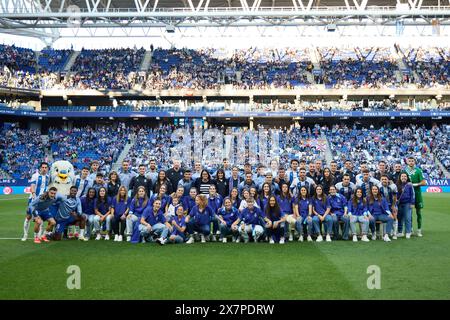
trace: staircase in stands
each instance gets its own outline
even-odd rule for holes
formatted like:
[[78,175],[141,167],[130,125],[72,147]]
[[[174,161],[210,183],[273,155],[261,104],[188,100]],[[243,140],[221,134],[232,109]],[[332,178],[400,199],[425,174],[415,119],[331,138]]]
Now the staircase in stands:
[[120,154],[117,160],[112,166],[112,170],[117,171],[121,168],[122,161],[126,158],[128,154],[130,149],[134,146],[135,142],[135,141],[133,138],[129,140],[129,141],[125,146],[121,153]]

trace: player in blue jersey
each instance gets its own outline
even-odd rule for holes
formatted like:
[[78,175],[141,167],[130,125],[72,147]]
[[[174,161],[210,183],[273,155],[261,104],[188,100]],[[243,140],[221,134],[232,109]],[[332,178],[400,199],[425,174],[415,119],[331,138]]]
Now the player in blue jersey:
[[47,234],[40,236],[40,228],[43,224],[44,220],[48,222],[47,229],[47,233],[51,231],[56,223],[50,211],[50,207],[59,201],[65,200],[63,195],[57,193],[57,189],[55,187],[51,187],[49,191],[45,192],[31,202],[29,206],[28,211],[33,217],[35,222],[34,231],[34,243],[40,243],[41,241],[48,242]]
[[356,186],[352,181],[351,183],[351,178],[349,174],[344,174],[342,177],[342,181],[338,182],[335,186],[338,193],[342,194],[346,199],[348,201],[352,198],[352,194],[353,194],[356,188]]
[[[381,185],[381,182],[378,180],[370,176],[370,172],[368,169],[363,169],[360,175],[356,178],[357,180],[356,187],[360,187],[363,191],[364,198],[370,196],[371,189],[374,185],[378,187],[378,189]],[[362,165],[363,168],[365,168],[366,167]]]
[[[49,166],[47,162],[42,162],[39,167],[39,173],[34,173],[31,178],[30,183],[30,191],[31,193],[28,201],[28,205],[35,199],[43,194],[47,191],[50,182],[50,178],[48,174]],[[27,207],[25,220],[23,226],[23,234],[22,241],[26,241],[28,237],[30,222],[32,219],[32,215]],[[43,224],[40,225],[41,228],[38,236],[41,236],[42,231],[43,227]]]
[[78,190],[75,186],[71,186],[69,195],[65,199],[55,206],[55,210],[54,215],[56,222],[55,232],[53,236],[53,240],[61,240],[63,234],[66,227],[78,223],[80,226],[80,234],[78,239],[84,241],[88,240],[84,237],[86,220],[83,217],[82,211],[82,207],[80,199],[76,197]]

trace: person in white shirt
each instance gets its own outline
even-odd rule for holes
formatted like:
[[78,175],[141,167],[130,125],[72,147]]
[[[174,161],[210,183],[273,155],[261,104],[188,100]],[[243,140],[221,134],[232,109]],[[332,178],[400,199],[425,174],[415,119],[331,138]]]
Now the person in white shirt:
[[[49,164],[46,162],[42,162],[39,167],[39,173],[37,172],[32,175],[30,182],[30,189],[31,193],[29,197],[28,204],[29,204],[35,199],[43,194],[47,191],[50,181],[50,177],[48,174],[49,168]],[[29,209],[27,207],[26,215],[23,227],[24,234],[21,240],[26,241],[28,237],[29,228],[31,219],[32,219],[32,215]],[[42,236],[43,228],[43,222],[40,226],[39,237]]]
[[86,195],[87,193],[88,187],[90,182],[88,178],[89,172],[89,168],[87,167],[83,167],[81,171],[81,175],[77,175],[75,178],[74,183],[73,185],[78,188],[77,195],[75,195],[79,198]]

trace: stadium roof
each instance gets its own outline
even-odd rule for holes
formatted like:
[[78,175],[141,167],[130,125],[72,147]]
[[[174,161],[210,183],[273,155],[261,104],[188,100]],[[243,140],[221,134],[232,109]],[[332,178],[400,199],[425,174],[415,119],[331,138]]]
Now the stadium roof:
[[[149,0],[146,6],[148,8],[191,8],[191,4],[195,8],[199,7],[204,9],[207,4],[209,8],[242,8],[246,4],[251,8],[257,5],[263,8],[277,8],[282,7],[286,8],[294,6],[294,3],[301,8],[301,5],[315,7],[346,7],[346,1],[350,7],[355,7],[364,1],[360,0],[356,1],[350,0],[347,1],[343,0],[305,0],[301,1],[295,0],[263,0],[259,1],[249,0],[244,1],[238,0],[185,0]],[[136,8],[138,1],[130,0],[116,0],[112,1],[104,0],[100,0],[97,8],[107,8],[109,3],[110,8]],[[88,8],[88,1],[84,0],[72,0],[70,1],[52,1],[51,7],[55,12],[61,7],[61,3],[65,2],[62,8],[66,8],[71,5],[76,5],[81,8]],[[366,6],[392,6],[397,2],[394,0],[368,0]],[[439,0],[424,0],[416,2],[416,6],[439,6]],[[45,6],[47,1],[41,0],[42,5]],[[143,5],[148,1],[142,1]],[[401,2],[408,3],[408,1],[399,1]],[[442,0],[441,5],[446,2]],[[93,7],[91,2],[90,6]]]
[[[208,27],[240,27],[307,26],[325,26],[329,25],[344,26],[366,25],[393,26],[400,20],[403,25],[429,26],[433,23],[441,25],[450,25],[450,0],[270,0],[0,0],[0,32],[44,38],[55,40],[62,36],[61,29],[110,28],[124,29],[137,28],[158,28],[173,31],[177,28]],[[132,34],[124,31],[124,37]]]

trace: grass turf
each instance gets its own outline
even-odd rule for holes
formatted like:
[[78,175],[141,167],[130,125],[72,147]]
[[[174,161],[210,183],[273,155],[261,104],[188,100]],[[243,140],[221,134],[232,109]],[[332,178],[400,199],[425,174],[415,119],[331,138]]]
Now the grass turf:
[[[73,240],[36,245],[30,240],[24,243],[17,239],[9,240],[3,238],[21,238],[26,201],[23,196],[0,196],[0,299],[450,299],[450,194],[425,194],[424,227],[424,238],[400,239],[387,244],[382,241],[366,243],[339,242],[327,243],[288,243],[283,246],[264,243],[234,244],[213,243],[186,245],[131,244],[100,241],[81,242]],[[81,269],[81,290],[70,290],[65,286],[68,276],[66,272],[68,265],[78,265]],[[374,264],[381,268],[381,290],[371,290],[367,289],[367,267]]]

